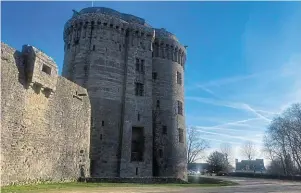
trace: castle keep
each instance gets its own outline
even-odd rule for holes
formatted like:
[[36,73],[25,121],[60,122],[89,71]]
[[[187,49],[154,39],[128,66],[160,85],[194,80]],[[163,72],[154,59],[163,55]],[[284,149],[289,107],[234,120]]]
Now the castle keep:
[[[19,172],[27,176],[32,171],[32,178],[37,170],[41,171],[36,178],[52,178],[56,179],[65,177],[70,178],[83,176],[100,177],[147,177],[151,176],[181,178],[185,180],[187,167],[186,152],[186,135],[184,111],[184,71],[186,56],[186,50],[174,35],[163,29],[156,29],[147,24],[144,19],[134,16],[117,12],[111,9],[99,7],[90,7],[74,13],[71,19],[66,22],[63,36],[65,44],[65,52],[62,78],[57,75],[56,65],[53,61],[36,59],[47,57],[30,46],[25,46],[22,53],[15,52],[5,45],[1,45],[6,57],[1,57],[5,72],[1,70],[2,88],[2,128],[1,132],[7,142],[1,142],[5,147],[4,166],[7,172],[12,174],[6,181],[19,180],[15,175]],[[40,160],[41,165],[50,164],[48,169],[32,165],[32,160]],[[15,155],[21,155],[21,159],[14,163]],[[26,151],[20,150],[24,146],[34,148]],[[24,104],[10,103],[12,99]],[[23,163],[27,163],[28,168],[22,168]],[[30,87],[25,87],[23,81],[28,83]],[[36,87],[41,88],[40,92],[36,92]],[[53,169],[51,173],[47,173],[49,168]],[[41,152],[48,152],[47,156]]]

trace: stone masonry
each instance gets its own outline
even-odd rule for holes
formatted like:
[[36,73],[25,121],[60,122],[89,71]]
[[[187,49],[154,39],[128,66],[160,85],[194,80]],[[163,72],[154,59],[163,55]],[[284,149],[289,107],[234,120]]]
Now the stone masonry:
[[74,13],[71,19],[67,21],[64,31],[65,52],[63,76],[87,89],[90,98],[92,115],[91,122],[91,177],[134,177],[161,176],[185,179],[187,170],[186,149],[186,136],[184,110],[184,66],[186,58],[186,49],[180,43],[175,36],[164,29],[156,29],[147,24],[144,19],[107,8],[99,7],[90,7]]
[[57,75],[57,67],[52,59],[34,47],[26,45],[23,48],[22,53],[1,42],[1,185],[6,185],[14,183],[28,183],[43,180],[61,181],[66,180],[74,180],[84,176],[89,176],[90,170],[90,162],[89,158],[90,144],[90,114],[91,108],[87,90]]

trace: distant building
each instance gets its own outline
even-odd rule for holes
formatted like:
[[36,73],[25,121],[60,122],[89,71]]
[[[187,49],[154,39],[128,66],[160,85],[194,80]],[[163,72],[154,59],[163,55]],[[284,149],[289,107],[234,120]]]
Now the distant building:
[[241,162],[238,162],[238,159],[235,159],[236,172],[264,172],[266,170],[264,165],[264,161],[263,159],[249,160],[241,160]]

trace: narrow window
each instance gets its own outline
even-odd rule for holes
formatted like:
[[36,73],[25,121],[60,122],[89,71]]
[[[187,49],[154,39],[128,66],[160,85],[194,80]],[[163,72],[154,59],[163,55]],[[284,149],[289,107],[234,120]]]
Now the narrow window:
[[183,129],[180,128],[178,129],[179,133],[179,141],[180,143],[184,143],[184,133]]
[[135,95],[138,96],[143,96],[144,90],[144,85],[141,83],[135,83]]
[[95,51],[95,45],[93,45],[93,51]]
[[140,120],[140,114],[138,112],[138,117],[137,118],[139,122]]
[[163,126],[162,128],[162,132],[163,134],[167,134],[167,126]]
[[145,74],[144,73],[144,68],[145,70],[144,65],[144,60],[141,60],[140,69],[141,73]]
[[139,59],[136,59],[136,71],[139,72],[140,71],[139,64],[140,66]]
[[104,126],[104,121],[102,121],[102,126]]
[[159,149],[159,157],[162,158],[163,157],[163,153],[162,149]]
[[43,63],[42,70],[42,71],[49,75],[51,75],[51,68],[48,66],[44,64]]
[[136,167],[136,175],[138,175],[138,167]]
[[102,140],[102,134],[100,134],[100,140]]
[[183,115],[183,105],[181,101],[177,101],[178,105],[178,114]]
[[134,127],[132,128],[131,151],[131,161],[143,161],[144,151],[144,134],[143,132],[144,128],[142,127]]
[[68,44],[67,47],[67,49],[70,49],[70,44]]
[[153,80],[156,80],[157,78],[157,72],[153,72],[152,74]]
[[182,82],[182,76],[180,72],[177,72],[177,84],[180,84],[181,86]]
[[121,45],[119,43],[119,51],[121,51]]
[[156,105],[156,107],[160,107],[160,102],[161,101],[157,100]]

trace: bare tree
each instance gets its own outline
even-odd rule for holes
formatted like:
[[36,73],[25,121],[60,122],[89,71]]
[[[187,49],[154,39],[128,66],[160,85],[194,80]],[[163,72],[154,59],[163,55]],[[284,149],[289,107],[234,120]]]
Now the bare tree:
[[209,142],[201,138],[200,133],[194,128],[193,127],[189,127],[188,129],[187,127],[187,157],[188,163],[193,163],[200,159],[204,158],[204,151],[209,148]]
[[230,143],[222,143],[220,146],[220,151],[223,155],[224,154],[228,167],[228,170],[230,170],[232,166],[231,165],[230,160],[232,156],[233,152],[232,151],[232,147]]
[[242,155],[246,157],[249,160],[255,159],[254,158],[256,155],[256,151],[257,153],[255,146],[253,142],[249,141],[248,141],[244,143],[241,149],[241,151]]
[[223,153],[228,161],[229,161],[229,160],[231,157],[233,152],[232,151],[232,147],[230,143],[223,143],[220,145],[220,149],[221,153]]
[[[267,129],[264,141],[264,148],[265,152],[268,157],[272,162],[269,172],[273,173],[277,172],[286,175],[293,175],[297,173],[301,174],[301,103],[291,105],[287,110],[285,110],[282,114],[275,117]],[[281,168],[281,172],[279,171],[271,171],[276,169],[274,168]]]

